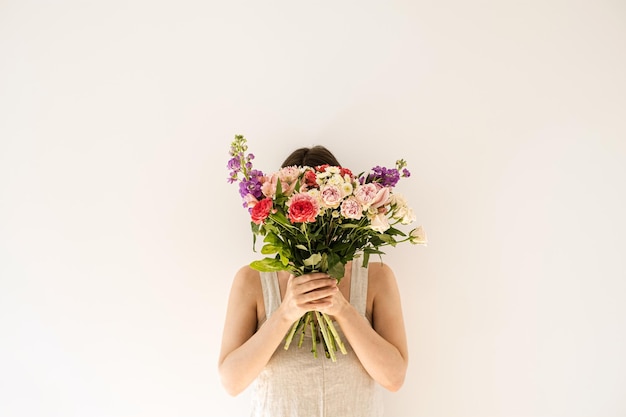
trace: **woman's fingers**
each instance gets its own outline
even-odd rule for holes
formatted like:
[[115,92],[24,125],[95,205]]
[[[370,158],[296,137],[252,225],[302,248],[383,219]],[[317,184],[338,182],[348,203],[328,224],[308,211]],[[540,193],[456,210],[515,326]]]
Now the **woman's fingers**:
[[290,279],[292,287],[297,293],[302,294],[328,287],[336,287],[337,283],[335,279],[329,277],[329,275],[321,273],[317,273],[311,274],[304,275]]
[[324,302],[332,297],[338,290],[336,286],[334,287],[328,287],[312,291],[302,294],[298,298],[299,304],[308,304],[313,303]]
[[293,320],[295,320],[307,311],[326,309],[332,307],[336,296],[339,290],[335,279],[324,273],[312,273],[295,277],[291,275],[288,281],[282,305],[287,316]]
[[288,285],[288,289],[298,305],[303,306],[307,304],[316,303],[325,305],[331,302],[325,298],[330,298],[338,289],[336,280],[323,273],[313,273],[295,277],[291,276]]

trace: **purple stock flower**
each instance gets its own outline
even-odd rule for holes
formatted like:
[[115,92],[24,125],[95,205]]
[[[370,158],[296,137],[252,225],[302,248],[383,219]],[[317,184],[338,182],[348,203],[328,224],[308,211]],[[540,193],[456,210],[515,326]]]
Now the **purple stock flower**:
[[256,170],[251,170],[249,173],[249,179],[244,179],[240,182],[239,187],[239,191],[242,198],[245,198],[249,194],[253,195],[256,199],[261,199],[263,196],[261,189],[262,184],[261,184],[260,180],[263,175],[262,171]]
[[399,181],[400,175],[397,169],[390,169],[383,167],[377,166],[371,169],[373,173],[368,176],[368,182],[377,182],[386,187],[394,187],[397,183]]
[[227,168],[232,171],[239,171],[241,167],[240,157],[239,156],[235,156],[228,161]]

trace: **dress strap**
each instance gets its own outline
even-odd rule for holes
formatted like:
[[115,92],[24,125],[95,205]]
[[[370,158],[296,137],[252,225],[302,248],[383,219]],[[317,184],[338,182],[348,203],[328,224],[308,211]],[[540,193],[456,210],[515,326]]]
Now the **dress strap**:
[[280,290],[278,281],[278,277],[276,272],[260,272],[260,276],[263,294],[266,315],[266,319],[277,309],[281,302]]
[[366,312],[368,283],[368,268],[362,266],[362,256],[355,259],[352,264],[350,295],[350,302],[355,308],[360,315],[365,316]]

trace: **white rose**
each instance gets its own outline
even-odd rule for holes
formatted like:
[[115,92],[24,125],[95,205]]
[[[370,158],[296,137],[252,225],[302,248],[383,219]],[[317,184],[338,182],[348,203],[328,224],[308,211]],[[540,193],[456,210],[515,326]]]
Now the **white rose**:
[[393,205],[397,205],[403,207],[403,206],[407,206],[407,201],[403,195],[399,193],[395,192],[391,194],[391,204]]
[[387,230],[388,230],[390,226],[387,217],[383,214],[378,214],[372,218],[370,226],[372,229],[380,233],[382,233]]
[[427,237],[425,232],[422,226],[418,226],[417,228],[413,229],[410,233],[410,242],[413,244],[427,245]]
[[416,216],[414,214],[413,210],[409,207],[404,207],[404,213],[402,217],[400,219],[401,224],[406,225],[411,223],[415,221],[416,220]]

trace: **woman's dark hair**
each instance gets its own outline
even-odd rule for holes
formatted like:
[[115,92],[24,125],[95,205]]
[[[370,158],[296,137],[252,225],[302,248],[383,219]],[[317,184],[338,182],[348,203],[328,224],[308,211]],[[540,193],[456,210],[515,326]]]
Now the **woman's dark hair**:
[[281,166],[282,168],[290,166],[305,166],[314,167],[326,164],[333,166],[340,166],[340,164],[332,153],[326,148],[320,145],[317,145],[310,148],[303,147],[292,152],[285,160]]

